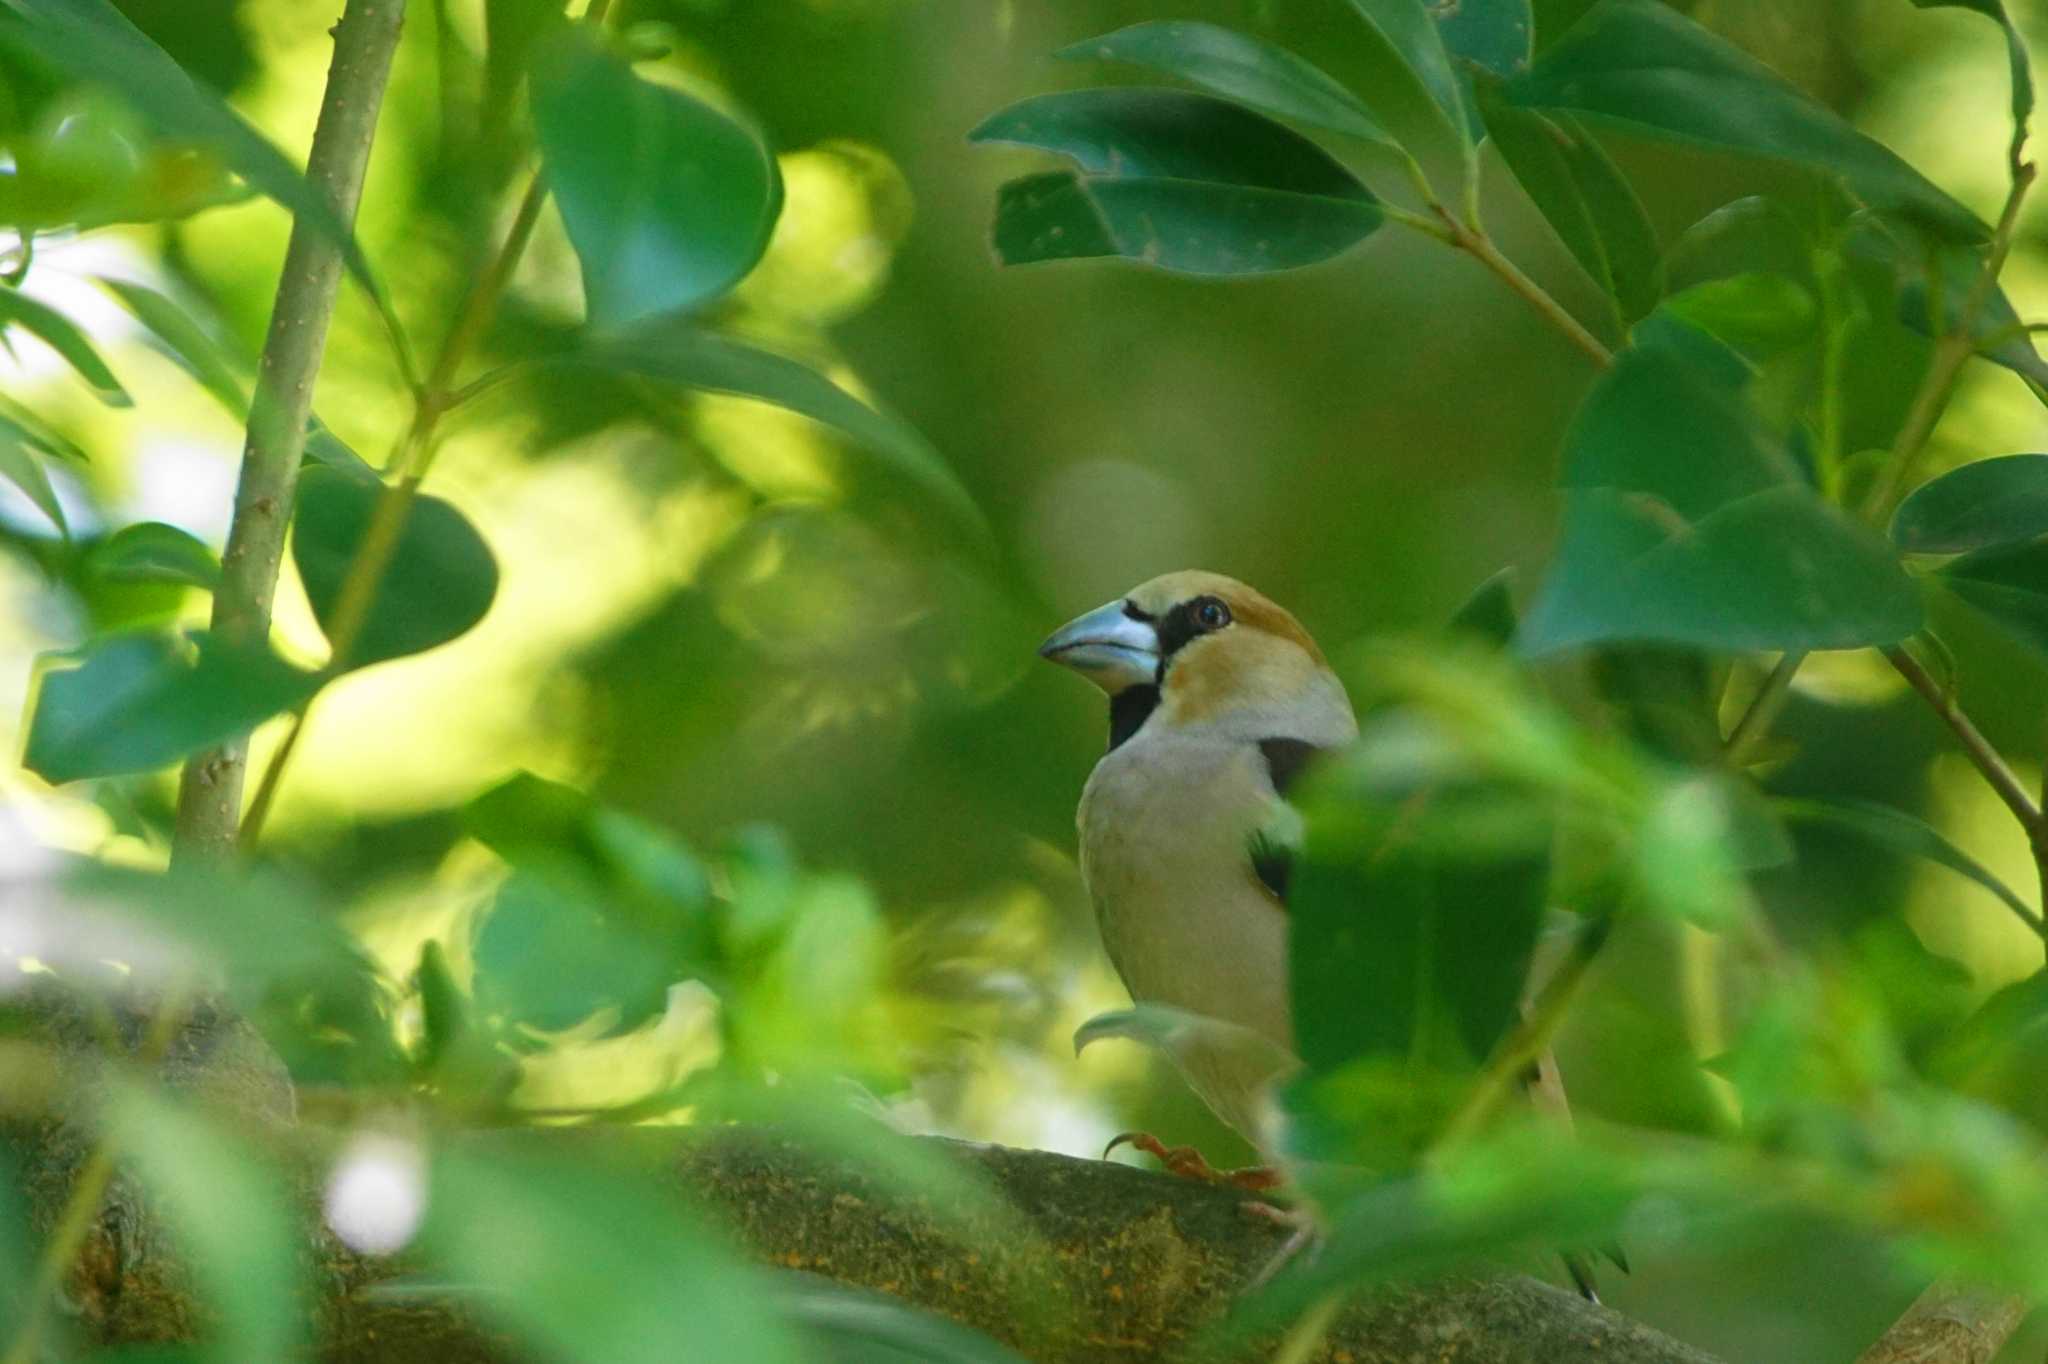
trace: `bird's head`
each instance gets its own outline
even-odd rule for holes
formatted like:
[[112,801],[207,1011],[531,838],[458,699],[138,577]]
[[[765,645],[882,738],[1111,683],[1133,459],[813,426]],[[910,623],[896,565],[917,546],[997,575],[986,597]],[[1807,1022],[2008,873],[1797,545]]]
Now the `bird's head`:
[[[1212,725],[1258,737],[1297,730],[1305,723],[1317,731],[1296,736],[1318,742],[1342,742],[1353,726],[1348,699],[1317,645],[1290,613],[1247,585],[1218,574],[1189,570],[1160,576],[1060,628],[1039,648],[1041,656],[1081,673],[1111,697],[1112,748],[1157,714],[1162,724],[1186,728]],[[1282,718],[1291,723],[1285,730],[1271,727]]]

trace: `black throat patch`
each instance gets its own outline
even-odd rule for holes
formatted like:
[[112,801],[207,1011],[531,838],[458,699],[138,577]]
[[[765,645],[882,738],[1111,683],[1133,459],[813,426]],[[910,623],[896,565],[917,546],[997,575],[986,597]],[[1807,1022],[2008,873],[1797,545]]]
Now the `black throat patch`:
[[1136,734],[1160,703],[1160,691],[1158,685],[1133,685],[1115,694],[1110,700],[1110,727],[1108,747],[1112,752]]

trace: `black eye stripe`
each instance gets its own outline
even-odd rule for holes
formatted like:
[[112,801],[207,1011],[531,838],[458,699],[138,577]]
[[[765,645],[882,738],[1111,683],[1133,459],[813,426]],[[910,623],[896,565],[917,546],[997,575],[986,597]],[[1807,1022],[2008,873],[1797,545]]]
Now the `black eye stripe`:
[[1213,596],[1202,596],[1178,604],[1171,609],[1157,626],[1161,655],[1160,670],[1162,677],[1167,663],[1180,648],[1196,637],[1222,629],[1231,623],[1231,614],[1226,603]]

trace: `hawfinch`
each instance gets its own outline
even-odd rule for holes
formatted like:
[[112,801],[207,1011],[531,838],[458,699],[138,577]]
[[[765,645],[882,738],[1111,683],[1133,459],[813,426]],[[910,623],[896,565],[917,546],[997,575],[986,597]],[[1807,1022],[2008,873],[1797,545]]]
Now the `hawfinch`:
[[[1261,854],[1268,831],[1285,822],[1287,786],[1315,752],[1351,742],[1358,730],[1348,695],[1314,642],[1290,613],[1241,582],[1192,570],[1158,577],[1057,630],[1040,649],[1041,656],[1079,672],[1109,696],[1109,746],[1087,781],[1078,810],[1080,866],[1109,956],[1134,999],[1199,1016],[1166,1050],[1190,1085],[1218,1116],[1264,1151],[1261,1116],[1271,1083],[1293,1065],[1284,862]],[[1199,1157],[1140,1136],[1137,1143],[1183,1173],[1205,1172]]]

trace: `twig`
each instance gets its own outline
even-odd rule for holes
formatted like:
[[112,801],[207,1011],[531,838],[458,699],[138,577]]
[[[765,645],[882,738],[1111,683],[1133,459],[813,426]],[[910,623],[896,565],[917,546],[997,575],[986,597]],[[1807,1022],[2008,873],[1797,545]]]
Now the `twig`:
[[1750,750],[1768,732],[1787,700],[1791,683],[1808,655],[1805,651],[1793,651],[1783,655],[1729,735],[1724,745],[1724,761],[1729,768],[1740,769]]
[[1955,734],[1964,752],[2033,840],[2038,859],[2048,826],[2044,826],[2040,809],[2004,760],[1958,706],[1955,700],[1908,651],[1897,646],[1883,649],[1885,657]]
[[1613,364],[1613,353],[1553,297],[1503,254],[1484,230],[1476,230],[1459,222],[1438,206],[1451,235],[1452,244],[1475,258],[1529,304],[1603,370]]
[[[290,519],[313,395],[343,265],[341,251],[327,233],[301,219],[293,225],[251,405],[236,501],[211,618],[214,632],[238,643],[267,639],[286,530]],[[405,10],[404,0],[350,0],[335,30],[334,52],[306,172],[314,190],[327,196],[340,223],[352,224]],[[173,855],[180,862],[225,858],[233,849],[247,759],[247,735],[191,757],[182,774]]]

